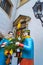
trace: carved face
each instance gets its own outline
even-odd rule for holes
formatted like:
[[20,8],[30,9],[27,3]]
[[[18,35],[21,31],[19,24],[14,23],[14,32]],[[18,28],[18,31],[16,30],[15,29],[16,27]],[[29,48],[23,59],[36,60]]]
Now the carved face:
[[11,38],[13,37],[13,34],[9,33],[11,34],[8,34],[8,37]]
[[24,32],[22,36],[23,38],[24,39],[27,35],[28,37],[28,33],[26,32]]
[[13,36],[13,32],[9,32],[8,35],[9,38],[12,38]]

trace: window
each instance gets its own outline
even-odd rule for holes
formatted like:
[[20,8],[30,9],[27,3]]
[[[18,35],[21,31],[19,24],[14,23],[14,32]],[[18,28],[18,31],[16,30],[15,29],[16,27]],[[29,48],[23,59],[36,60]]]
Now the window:
[[11,14],[12,6],[12,4],[10,0],[1,0],[0,3],[1,8],[4,9],[4,10],[9,16]]
[[17,8],[21,6],[30,0],[18,0],[18,4]]

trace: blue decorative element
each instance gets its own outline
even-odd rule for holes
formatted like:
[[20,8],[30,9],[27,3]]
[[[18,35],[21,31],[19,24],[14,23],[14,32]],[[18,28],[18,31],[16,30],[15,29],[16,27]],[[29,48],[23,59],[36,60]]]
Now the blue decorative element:
[[22,51],[22,58],[30,59],[34,59],[34,43],[32,39],[33,38],[26,38],[23,43],[24,45],[24,47]]
[[[4,54],[4,48],[2,48],[0,47],[0,65],[6,65],[5,60],[6,62],[6,58]],[[1,45],[5,42],[7,42],[6,45],[10,43],[9,42],[7,39],[4,38],[0,41],[0,45]]]

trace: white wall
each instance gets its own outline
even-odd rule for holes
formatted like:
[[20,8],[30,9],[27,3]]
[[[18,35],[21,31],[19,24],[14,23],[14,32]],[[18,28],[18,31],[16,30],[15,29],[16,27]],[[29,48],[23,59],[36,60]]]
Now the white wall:
[[12,12],[11,13],[11,17],[9,19],[9,17],[1,7],[0,8],[0,32],[4,33],[5,34],[9,32],[11,29],[12,31],[12,24],[15,18],[16,11],[17,1],[18,0],[11,0],[13,5]]
[[[41,24],[40,20],[36,19],[34,16],[34,14],[32,8],[35,3],[37,0],[29,0],[31,1],[27,3],[18,9],[16,15],[16,19],[20,14],[25,15],[26,15],[31,17],[31,21],[29,22],[28,29],[32,30],[31,31],[31,35],[34,40],[34,52],[35,56],[34,54],[35,62],[35,64],[33,65],[43,65],[43,28]],[[42,0],[42,1],[43,1],[43,0]]]

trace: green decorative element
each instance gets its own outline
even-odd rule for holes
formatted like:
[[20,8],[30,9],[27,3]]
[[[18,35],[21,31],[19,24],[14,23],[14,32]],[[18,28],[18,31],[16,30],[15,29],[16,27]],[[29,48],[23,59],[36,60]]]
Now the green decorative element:
[[5,50],[11,50],[12,49],[15,53],[15,51],[17,48],[18,47],[14,44],[10,44],[6,46],[5,45]]
[[22,32],[30,32],[30,30],[25,30]]
[[15,39],[13,39],[9,42],[11,43],[7,45],[3,48],[6,50],[11,50],[12,48],[13,52],[16,52],[17,48],[23,49],[15,44],[18,40],[17,38]]

